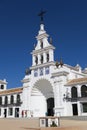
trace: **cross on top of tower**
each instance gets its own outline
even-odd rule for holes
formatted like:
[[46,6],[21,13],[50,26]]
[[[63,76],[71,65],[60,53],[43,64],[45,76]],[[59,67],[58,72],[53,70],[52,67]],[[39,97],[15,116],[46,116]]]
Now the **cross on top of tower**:
[[40,16],[40,20],[42,24],[43,22],[43,17],[46,12],[46,11],[41,10],[41,12],[37,15]]

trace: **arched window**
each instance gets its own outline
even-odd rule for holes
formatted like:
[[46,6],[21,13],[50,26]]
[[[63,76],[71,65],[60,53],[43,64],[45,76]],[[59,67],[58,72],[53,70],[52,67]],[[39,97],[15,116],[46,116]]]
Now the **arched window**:
[[10,102],[12,105],[14,102],[14,97],[15,96],[11,95]]
[[49,54],[47,52],[47,62],[49,62]]
[[0,97],[0,105],[2,105],[2,97]]
[[38,69],[35,69],[34,72],[34,77],[37,77],[38,75]]
[[41,55],[41,63],[43,63],[43,55]]
[[17,103],[20,103],[20,95],[18,93],[17,98]]
[[4,85],[1,85],[1,89],[4,89]]
[[76,87],[72,87],[71,90],[71,97],[73,98],[77,98],[77,88]]
[[38,63],[38,57],[36,55],[35,60],[36,66]]
[[47,67],[45,67],[45,74],[49,74],[50,71],[49,66]]
[[87,97],[87,86],[86,85],[82,85],[81,90],[81,96],[83,97]]
[[43,41],[41,39],[41,44],[40,45],[42,49],[43,47]]
[[9,97],[5,96],[5,105],[8,104],[8,98]]
[[40,68],[40,76],[44,75],[43,74],[43,68]]

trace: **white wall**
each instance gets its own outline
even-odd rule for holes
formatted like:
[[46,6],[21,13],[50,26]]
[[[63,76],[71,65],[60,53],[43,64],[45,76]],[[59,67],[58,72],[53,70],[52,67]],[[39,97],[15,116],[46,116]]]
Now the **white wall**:
[[47,111],[47,106],[45,97],[42,95],[38,96],[31,96],[31,112],[32,112],[34,117],[36,117],[45,116],[45,115]]

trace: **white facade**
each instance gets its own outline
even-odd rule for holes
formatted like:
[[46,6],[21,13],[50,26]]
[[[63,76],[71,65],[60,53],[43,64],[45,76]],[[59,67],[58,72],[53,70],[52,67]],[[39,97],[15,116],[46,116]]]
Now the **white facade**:
[[[44,24],[40,24],[40,29],[36,38],[37,42],[33,51],[31,52],[32,56],[32,66],[28,69],[26,70],[26,74],[22,81],[23,85],[23,87],[21,88],[6,90],[6,84],[8,83],[4,82],[6,81],[0,82],[5,85],[5,90],[1,90],[0,95],[0,102],[3,101],[0,104],[0,117],[23,117],[28,116],[26,117],[31,117],[50,116],[54,116],[52,115],[59,116],[64,116],[83,115],[87,115],[87,70],[82,70],[80,66],[78,64],[74,67],[67,65],[62,63],[62,58],[59,63],[54,61],[54,52],[55,48],[52,44],[52,40],[49,41],[48,38],[49,36],[44,29]],[[6,95],[8,98],[8,102],[9,103],[5,104],[5,100]],[[19,95],[21,101],[17,102],[17,95]],[[14,100],[15,101],[11,102],[12,98],[11,95],[15,96],[14,97]],[[5,116],[5,112],[6,110],[6,114]]]

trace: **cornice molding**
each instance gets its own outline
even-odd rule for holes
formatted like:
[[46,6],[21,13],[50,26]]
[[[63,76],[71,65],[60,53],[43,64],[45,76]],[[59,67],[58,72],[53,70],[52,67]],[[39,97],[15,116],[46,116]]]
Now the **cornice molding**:
[[28,78],[23,78],[25,79],[21,80],[22,83],[26,83],[30,81],[30,79]]
[[52,73],[52,77],[63,76],[67,76],[69,73],[65,71],[61,71],[63,72],[58,72]]
[[54,67],[55,63],[53,61],[52,62],[48,62],[41,64],[40,64],[30,67],[31,71],[33,69],[35,69],[48,66],[53,65]]
[[48,51],[50,49],[55,49],[55,47],[51,45],[49,45],[49,46],[42,49],[34,50],[30,53],[35,55],[39,53],[40,55],[40,53]]

